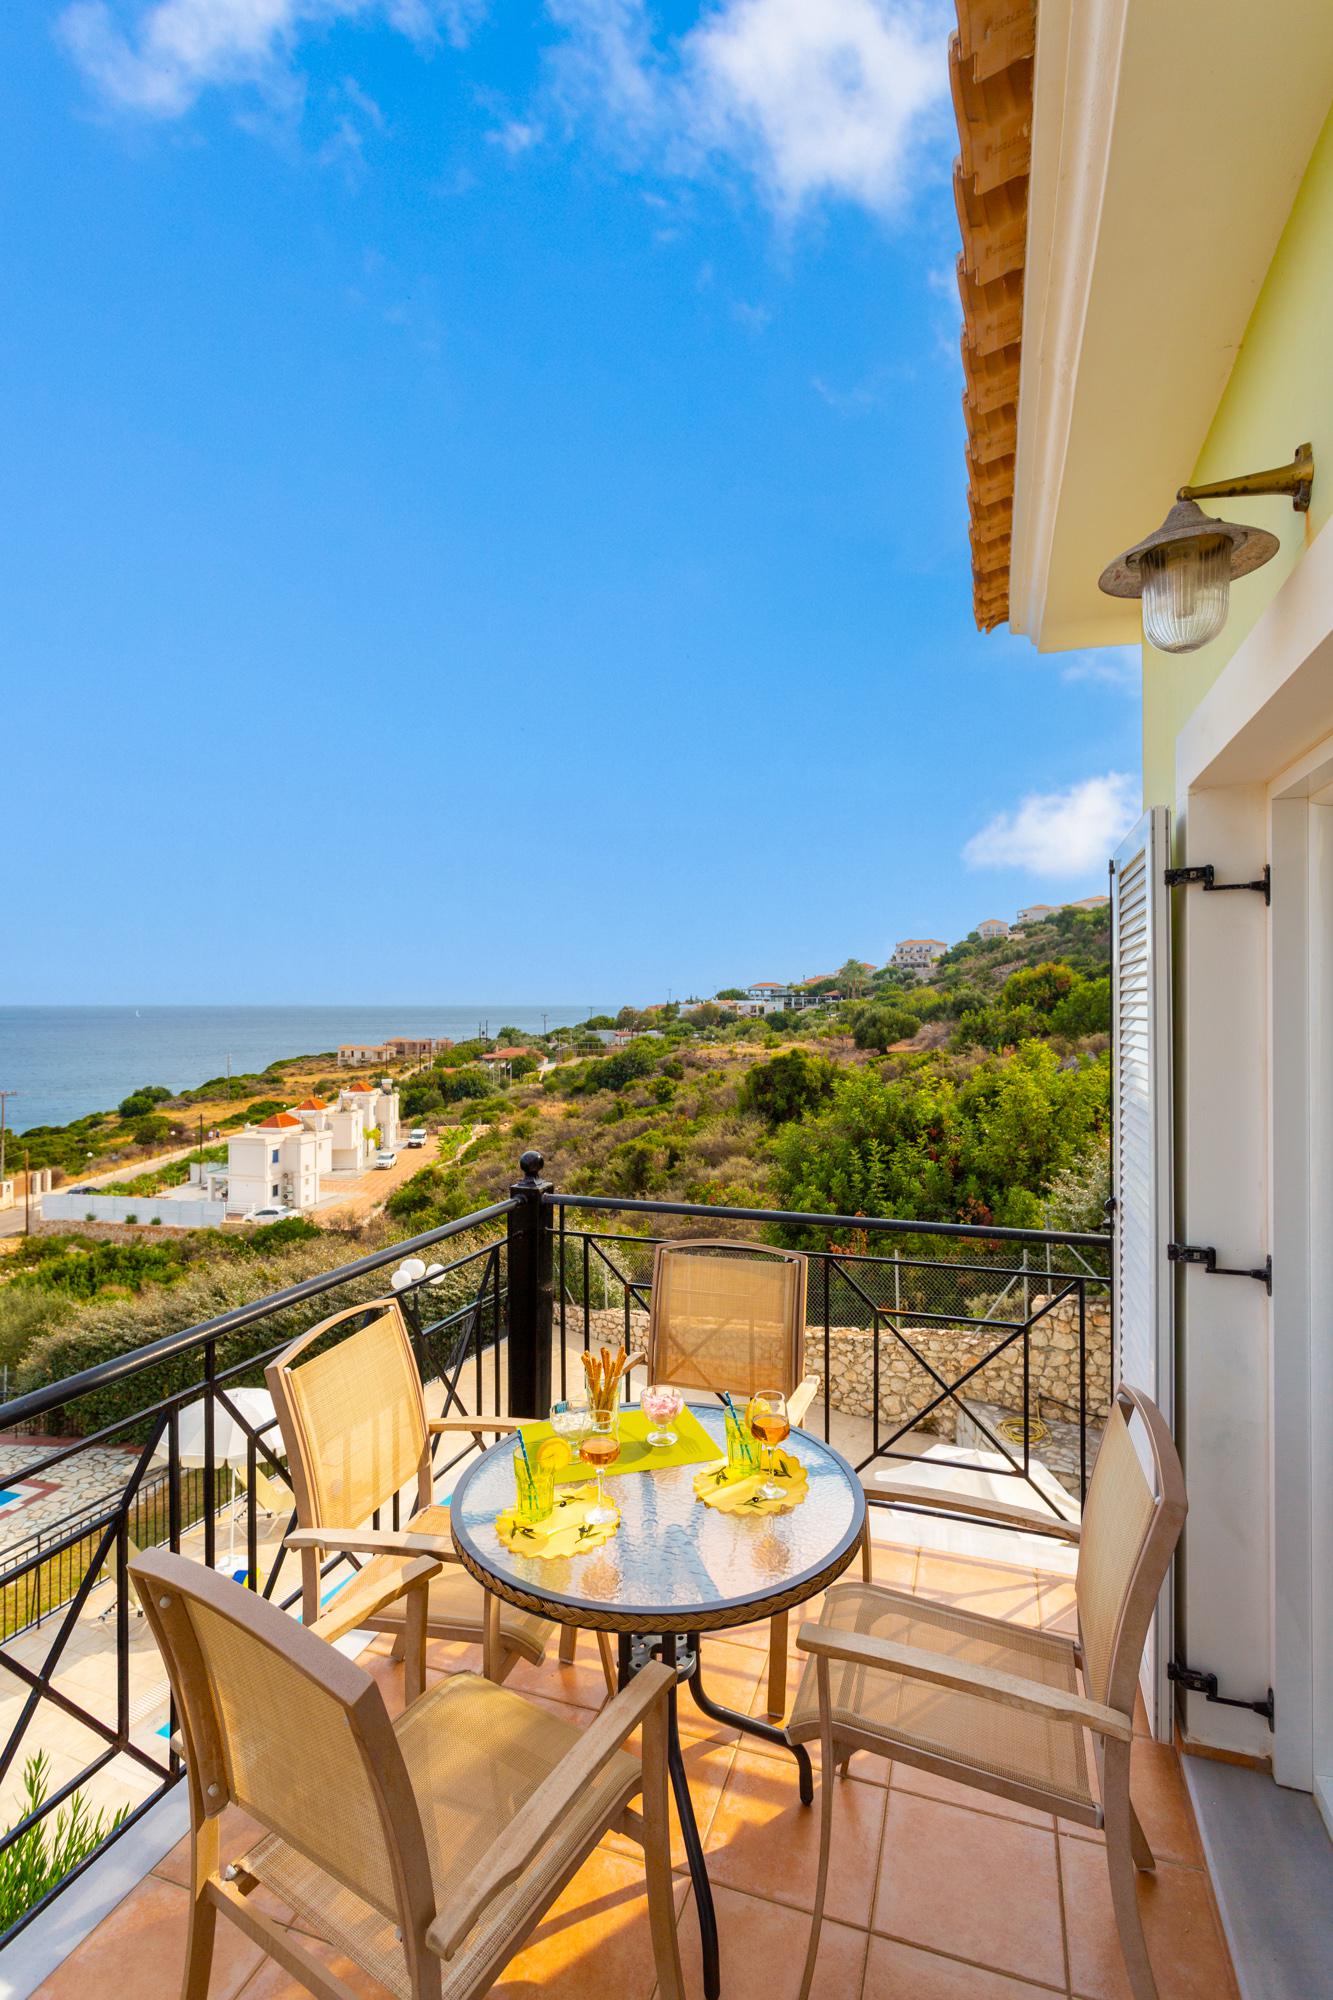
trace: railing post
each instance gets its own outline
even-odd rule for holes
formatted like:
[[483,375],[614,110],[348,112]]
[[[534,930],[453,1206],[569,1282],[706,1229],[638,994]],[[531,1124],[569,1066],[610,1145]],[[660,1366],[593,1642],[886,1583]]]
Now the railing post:
[[553,1316],[553,1210],[541,1200],[553,1185],[540,1177],[544,1161],[540,1152],[524,1152],[519,1163],[523,1177],[511,1186],[510,1193],[520,1205],[507,1216],[507,1299],[509,1408],[505,1415],[543,1418],[550,1408]]

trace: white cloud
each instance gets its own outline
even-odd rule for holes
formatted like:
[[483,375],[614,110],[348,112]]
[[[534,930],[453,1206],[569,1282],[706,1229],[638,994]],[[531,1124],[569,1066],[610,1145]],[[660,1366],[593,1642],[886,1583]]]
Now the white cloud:
[[970,868],[1017,868],[1039,877],[1066,878],[1083,875],[1103,864],[1138,816],[1138,785],[1127,773],[1112,772],[1080,782],[1063,791],[1025,796],[1013,811],[997,814],[963,847],[963,859]]
[[1109,687],[1120,692],[1137,695],[1141,686],[1141,653],[1138,647],[1127,646],[1090,649],[1070,656],[1062,666],[1061,679],[1071,683],[1087,683]]
[[690,176],[712,165],[737,166],[752,177],[774,209],[786,217],[830,196],[889,211],[910,191],[923,146],[946,125],[948,19],[937,0],[711,0],[694,26],[672,42],[655,41],[646,0],[547,0],[548,11],[567,36],[554,61],[558,93],[569,116],[594,120],[614,147],[632,162]]
[[[949,154],[945,0],[705,0],[694,23],[673,36],[658,32],[649,0],[544,0],[559,40],[550,52],[549,85],[532,108],[500,118],[493,142],[516,155],[536,143],[553,103],[569,124],[590,122],[625,164],[687,180],[736,169],[750,177],[776,213],[786,218],[830,198],[888,213],[904,200],[923,171],[942,173]],[[298,108],[303,100],[297,57],[301,38],[341,20],[382,21],[425,46],[444,38],[460,45],[494,0],[72,0],[57,17],[57,36],[104,100],[116,108],[166,120],[182,117],[209,88],[249,87],[282,108]]]
[[485,0],[139,0],[116,9],[106,0],[76,0],[57,17],[57,35],[101,96],[118,108],[167,119],[184,115],[210,85],[252,85],[277,98],[293,96],[292,53],[301,31],[340,17],[383,17],[395,29],[424,44],[443,36],[461,44]]
[[946,23],[941,11],[910,0],[720,0],[685,38],[681,51],[695,136],[711,152],[729,154],[754,174],[778,209],[792,214],[811,201],[834,195],[880,211],[894,207],[909,190],[917,147],[929,114],[947,100]]

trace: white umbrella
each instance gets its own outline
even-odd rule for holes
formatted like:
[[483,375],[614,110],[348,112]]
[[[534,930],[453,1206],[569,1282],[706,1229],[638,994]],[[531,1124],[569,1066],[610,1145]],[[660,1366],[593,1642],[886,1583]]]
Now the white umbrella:
[[[226,1467],[233,1473],[232,1490],[234,1499],[234,1468],[247,1466],[251,1432],[257,1432],[276,1418],[272,1395],[266,1389],[255,1387],[233,1387],[223,1390],[229,1401],[250,1427],[243,1426],[219,1400],[213,1404],[213,1465]],[[207,1460],[206,1399],[201,1399],[182,1408],[178,1416],[178,1463],[187,1470],[204,1466]],[[231,1511],[229,1566],[235,1559],[235,1507]],[[170,1457],[166,1434],[154,1455],[159,1459]]]

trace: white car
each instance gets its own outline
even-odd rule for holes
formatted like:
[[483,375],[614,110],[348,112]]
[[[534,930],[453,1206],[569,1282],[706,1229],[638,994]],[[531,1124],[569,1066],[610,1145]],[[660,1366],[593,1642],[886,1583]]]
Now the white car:
[[428,1136],[426,1127],[419,1126],[411,1129],[408,1140],[408,1148],[417,1148],[424,1147]]
[[295,1216],[299,1211],[289,1207],[280,1205],[269,1205],[252,1209],[245,1214],[242,1219],[244,1223],[267,1224]]
[[397,1156],[395,1151],[385,1148],[380,1148],[376,1154],[375,1164],[377,1169],[388,1169],[393,1167],[396,1163]]

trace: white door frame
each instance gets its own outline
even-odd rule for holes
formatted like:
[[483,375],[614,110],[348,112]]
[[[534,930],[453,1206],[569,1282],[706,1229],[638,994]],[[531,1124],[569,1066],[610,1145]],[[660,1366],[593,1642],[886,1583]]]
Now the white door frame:
[[1274,1776],[1282,1784],[1311,1791],[1333,1832],[1333,1475],[1325,1446],[1333,1425],[1333,1252],[1328,1219],[1333,1209],[1333,744],[1329,741],[1275,781],[1269,793],[1274,881],[1271,955],[1270,1232],[1274,1261],[1271,1343],[1272,1454],[1271,1545],[1273,1674],[1277,1696],[1273,1744]]

